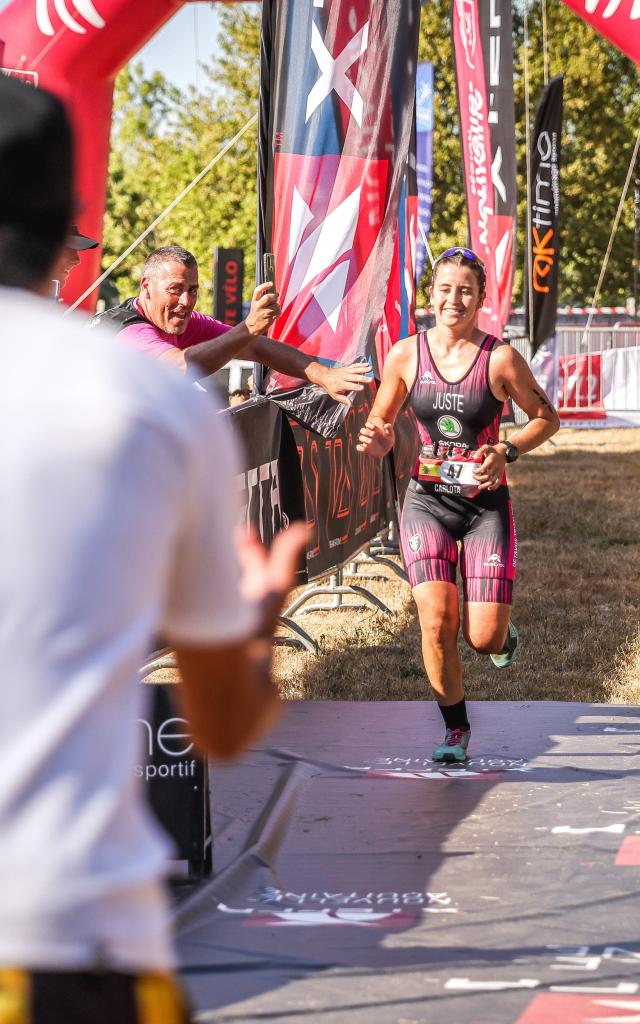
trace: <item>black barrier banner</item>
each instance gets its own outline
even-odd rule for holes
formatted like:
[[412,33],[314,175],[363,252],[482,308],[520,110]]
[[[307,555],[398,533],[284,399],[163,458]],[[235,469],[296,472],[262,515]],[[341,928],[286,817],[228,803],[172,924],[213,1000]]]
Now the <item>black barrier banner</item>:
[[322,577],[346,563],[388,524],[383,462],[357,452],[356,445],[359,431],[370,412],[376,394],[371,387],[358,394],[354,404],[349,410],[337,436],[331,439],[323,438],[297,424],[293,425],[302,474],[308,532],[307,569],[309,580]]
[[257,529],[263,542],[269,546],[276,533],[288,526],[291,521],[304,518],[304,503],[300,467],[292,431],[284,414],[275,403],[262,397],[258,397],[226,411],[223,415],[230,415],[241,442],[244,461],[244,470],[239,480],[243,519]]
[[145,781],[150,805],[164,829],[171,837],[176,848],[177,859],[186,860],[203,872],[210,857],[210,828],[208,802],[207,767],[195,753],[189,724],[176,710],[170,695],[172,685],[149,685],[151,692],[151,705],[146,718],[138,720],[144,735],[142,750],[144,762],[135,766],[135,775]]
[[[550,80],[543,93],[537,110],[531,144],[531,207],[529,219],[529,239],[530,253],[528,261],[530,300],[527,306],[527,331],[532,340],[533,352],[554,335],[556,328],[559,252],[560,163],[563,110],[563,76],[559,75]],[[528,323],[531,312],[532,324]]]
[[213,314],[216,319],[230,326],[235,326],[243,320],[244,252],[241,248],[215,248],[214,253],[214,264],[213,268],[214,284],[214,305]]
[[[386,299],[412,122],[419,19],[418,0],[264,0],[260,108],[258,254],[272,249],[282,314],[274,324],[271,336],[317,357],[344,364],[362,356],[376,360],[375,340]],[[291,389],[299,383],[274,371],[268,374],[267,391]],[[337,434],[346,408],[333,402],[331,430]],[[303,394],[305,421],[313,426],[313,401]],[[322,398],[321,425],[328,437],[329,415]],[[302,412],[290,405],[290,412],[300,421]]]

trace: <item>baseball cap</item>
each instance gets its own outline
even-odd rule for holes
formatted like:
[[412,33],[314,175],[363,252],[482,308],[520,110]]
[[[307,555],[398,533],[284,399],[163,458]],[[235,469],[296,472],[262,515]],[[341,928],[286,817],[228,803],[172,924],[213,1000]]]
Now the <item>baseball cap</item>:
[[68,247],[77,251],[81,251],[93,249],[97,247],[99,242],[85,235],[81,234],[76,224],[73,224],[67,236],[66,243]]
[[51,244],[61,244],[67,234],[73,208],[73,151],[71,129],[62,103],[49,92],[26,84],[14,78],[0,74],[0,225],[28,232],[30,236]]

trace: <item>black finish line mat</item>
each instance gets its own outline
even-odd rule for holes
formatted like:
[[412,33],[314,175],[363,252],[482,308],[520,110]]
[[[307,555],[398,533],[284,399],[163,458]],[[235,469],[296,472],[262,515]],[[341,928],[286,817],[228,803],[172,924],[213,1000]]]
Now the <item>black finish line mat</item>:
[[564,703],[471,703],[472,735],[469,763],[461,768],[435,765],[429,756],[443,729],[434,703],[291,702],[276,732],[239,764],[213,768],[214,876],[177,907],[176,923],[183,978],[202,1022],[307,1022],[317,1024],[634,1024],[640,1017],[640,707]]

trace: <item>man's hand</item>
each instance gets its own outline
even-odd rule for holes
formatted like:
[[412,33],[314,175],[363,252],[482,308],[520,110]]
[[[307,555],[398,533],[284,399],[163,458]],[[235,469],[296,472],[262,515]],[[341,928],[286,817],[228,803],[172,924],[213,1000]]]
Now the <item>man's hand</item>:
[[484,444],[476,452],[476,456],[484,456],[484,461],[472,472],[479,482],[479,490],[496,490],[501,484],[506,464],[506,458],[503,450],[492,445]]
[[395,442],[395,432],[392,424],[386,423],[379,425],[371,421],[367,421],[360,431],[357,447],[357,451],[373,457],[382,458],[392,449]]
[[371,381],[371,365],[367,362],[361,362],[339,367],[328,367],[314,361],[307,368],[306,375],[308,380],[322,388],[333,399],[339,403],[347,406],[351,404],[346,396],[349,392],[360,391]]
[[257,633],[263,637],[272,637],[278,618],[287,595],[295,583],[295,575],[305,549],[306,541],[306,526],[301,523],[295,523],[286,530],[277,534],[269,550],[261,543],[255,532],[238,531],[236,541],[242,572],[240,585],[244,598],[260,607],[261,620]]
[[270,282],[266,282],[256,287],[254,291],[249,312],[245,320],[246,328],[253,337],[257,337],[266,333],[281,312],[278,302],[278,293],[274,291],[274,285]]

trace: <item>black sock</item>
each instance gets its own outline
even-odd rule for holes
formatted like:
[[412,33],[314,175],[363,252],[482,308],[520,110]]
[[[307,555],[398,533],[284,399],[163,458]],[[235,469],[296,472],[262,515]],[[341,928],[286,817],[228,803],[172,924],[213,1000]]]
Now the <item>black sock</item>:
[[470,728],[467,715],[465,698],[453,705],[447,706],[438,705],[447,729],[461,729],[466,731]]

